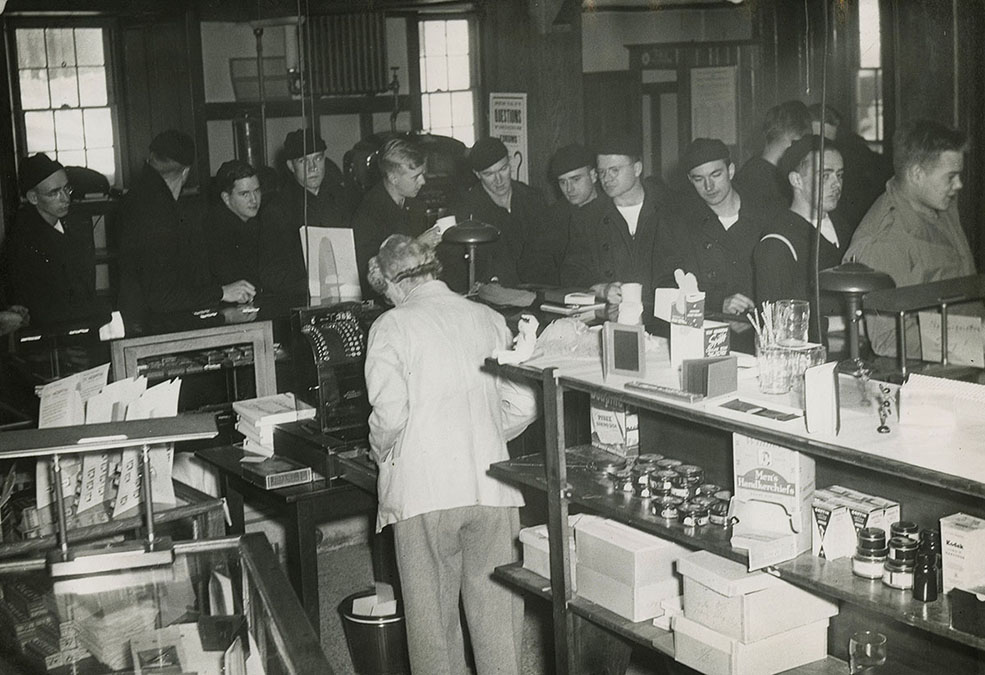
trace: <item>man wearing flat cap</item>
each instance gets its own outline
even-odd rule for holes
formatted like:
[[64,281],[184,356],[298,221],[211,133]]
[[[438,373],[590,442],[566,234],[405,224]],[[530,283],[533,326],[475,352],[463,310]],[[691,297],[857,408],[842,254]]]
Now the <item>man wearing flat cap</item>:
[[[548,217],[547,207],[539,193],[529,186],[514,179],[512,175],[513,165],[506,147],[499,138],[486,137],[478,140],[469,151],[468,162],[479,181],[453,205],[452,210],[459,222],[470,219],[495,226],[501,233],[498,241],[480,246],[477,257],[476,278],[480,281],[488,281],[495,277],[503,286],[514,287],[521,282],[533,282],[539,275],[535,258],[528,259],[532,251],[528,250],[538,230]],[[445,277],[453,288],[464,290],[466,279],[464,268],[456,269],[450,267]]]
[[3,264],[8,302],[28,308],[33,326],[40,327],[62,324],[102,325],[110,319],[109,307],[95,294],[95,258],[90,226],[68,219],[72,189],[63,166],[42,152],[22,160],[19,168],[21,189],[26,201],[19,210],[4,249]]
[[[791,145],[779,161],[778,168],[788,179],[793,195],[789,210],[776,212],[776,216],[755,248],[753,261],[757,302],[792,298],[811,302],[811,317],[817,316],[818,309],[814,301],[814,278],[812,273],[816,235],[816,228],[820,228],[818,255],[818,270],[839,265],[849,241],[851,229],[843,219],[832,213],[837,206],[842,192],[844,165],[839,147],[830,141],[825,142],[822,173],[818,174],[821,152],[821,136],[811,135],[802,138]],[[822,315],[837,313],[839,307],[837,298],[822,297]],[[816,343],[820,338],[815,327],[818,323],[812,320],[810,324],[810,339]],[[821,193],[821,211],[817,211],[819,189]]]
[[595,153],[579,143],[561,147],[551,159],[549,165],[549,177],[555,181],[562,197],[550,207],[550,218],[537,226],[530,249],[530,268],[539,275],[529,281],[558,286],[560,267],[569,244],[572,222],[577,213],[583,210],[595,213],[595,217],[600,215],[607,197],[600,198],[595,167]]
[[572,218],[571,239],[561,267],[561,283],[565,286],[591,287],[599,298],[613,304],[621,302],[620,284],[630,282],[643,284],[644,304],[652,306],[654,249],[661,201],[654,188],[642,179],[643,167],[639,143],[629,136],[614,136],[602,140],[597,149],[597,170],[605,196],[598,209],[580,209]]
[[369,264],[373,286],[396,306],[378,318],[369,332],[365,369],[368,398],[373,407],[369,420],[369,443],[379,469],[377,530],[392,525],[405,614],[411,672],[432,675],[458,675],[467,671],[460,606],[464,609],[478,673],[519,674],[523,623],[523,599],[491,578],[493,568],[514,561],[522,495],[517,489],[488,475],[489,464],[509,458],[506,442],[519,435],[536,416],[536,396],[527,385],[504,379],[484,368],[485,359],[512,344],[512,337],[501,314],[454,293],[438,278],[442,268],[432,249],[403,234],[389,236]]
[[179,199],[195,157],[194,141],[186,134],[176,130],[167,130],[157,135],[150,144],[148,157],[141,173],[122,200],[120,212],[121,238],[121,288],[119,304],[129,333],[145,330],[145,324],[153,315],[215,306],[220,302],[242,303],[251,301],[256,291],[251,282],[241,279],[222,285],[213,281],[209,266],[206,242],[196,205]]
[[752,252],[762,236],[769,219],[768,213],[742,197],[732,184],[735,168],[726,145],[719,139],[697,138],[689,144],[681,159],[681,167],[694,190],[685,191],[667,211],[658,236],[658,280],[661,286],[674,287],[674,270],[678,268],[696,275],[699,289],[705,293],[705,309],[710,313],[740,314],[754,308],[754,289],[752,267]]
[[343,176],[337,165],[326,156],[326,143],[317,132],[309,128],[292,131],[286,135],[283,151],[283,159],[292,180],[287,180],[279,192],[273,197],[269,206],[273,218],[281,219],[297,228],[307,226],[340,228],[348,226],[355,206],[348,190],[344,187]]

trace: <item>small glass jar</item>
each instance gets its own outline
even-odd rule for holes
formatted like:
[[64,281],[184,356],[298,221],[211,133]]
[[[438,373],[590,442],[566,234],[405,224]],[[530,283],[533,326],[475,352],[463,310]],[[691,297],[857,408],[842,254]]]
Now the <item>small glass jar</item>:
[[685,500],[689,500],[693,495],[694,486],[690,482],[687,476],[677,474],[672,480],[670,494]]
[[591,464],[596,472],[602,474],[612,474],[623,470],[627,468],[627,463],[626,459],[607,453],[603,454],[610,455],[604,458],[596,457],[591,460]]
[[679,509],[679,515],[681,524],[686,528],[692,528],[703,527],[709,523],[709,512],[707,507],[693,502],[689,502],[682,505]]
[[914,570],[913,598],[921,602],[932,602],[937,600],[939,594],[938,583],[938,572],[936,556],[933,552],[920,552]]
[[725,501],[717,500],[709,508],[709,521],[712,525],[716,525],[722,527],[728,527],[729,523],[729,519],[728,515],[729,509],[729,502]]
[[653,495],[649,485],[648,477],[647,477],[641,482],[636,478],[634,478],[633,485],[633,494],[637,497],[645,499],[650,499]]
[[635,477],[630,469],[624,469],[609,474],[615,492],[630,493],[631,495],[634,491]]
[[870,551],[883,550],[887,548],[886,535],[884,530],[880,528],[863,528],[858,531],[857,538],[857,549],[859,553],[866,553]]
[[718,493],[723,491],[721,487],[712,483],[705,483],[698,486],[695,492],[698,495],[705,495],[713,497]]
[[913,588],[914,584],[914,564],[906,562],[889,559],[884,565],[882,579],[884,585],[901,590],[909,590]]
[[888,559],[892,561],[905,562],[912,566],[916,560],[916,556],[919,544],[916,540],[908,537],[892,537],[888,542],[889,550]]
[[684,463],[682,461],[677,459],[665,457],[665,458],[657,462],[657,466],[661,469],[672,469]]
[[706,494],[696,494],[691,501],[694,503],[704,506],[710,510],[710,509],[713,504],[720,503],[714,497]]
[[673,485],[673,481],[678,477],[677,473],[671,469],[662,469],[651,472],[649,479],[652,494],[670,494]]
[[649,471],[656,469],[660,460],[664,459],[663,455],[655,453],[644,453],[636,457],[634,463],[634,468]]
[[921,553],[933,553],[935,557],[937,573],[937,593],[943,592],[942,563],[942,550],[940,536],[940,532],[935,529],[922,529],[920,532],[918,559]]
[[634,465],[631,470],[636,483],[635,490],[638,495],[642,488],[645,488],[648,495],[650,491],[649,486],[650,470],[645,467],[636,466]]
[[852,571],[854,575],[864,578],[873,580],[882,578],[884,573],[884,566],[887,561],[888,547],[882,549],[868,550],[857,549],[856,553],[852,560]]
[[722,501],[727,503],[731,501],[732,494],[730,490],[721,490],[714,495],[717,500]]
[[651,501],[650,508],[651,514],[669,521],[677,520],[679,516],[679,510],[684,500],[668,495],[655,498]]
[[902,520],[891,524],[890,527],[890,537],[907,537],[916,540],[918,536],[919,527],[915,522]]

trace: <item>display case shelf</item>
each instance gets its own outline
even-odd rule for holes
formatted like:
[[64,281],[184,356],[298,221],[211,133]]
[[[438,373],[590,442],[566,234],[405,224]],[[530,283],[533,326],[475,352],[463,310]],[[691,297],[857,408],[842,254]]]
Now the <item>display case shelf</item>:
[[[840,436],[807,435],[801,418],[795,423],[783,423],[719,407],[723,399],[693,404],[624,390],[625,377],[602,379],[600,365],[581,361],[566,364],[557,358],[543,366],[495,366],[506,377],[540,381],[544,392],[547,450],[543,456],[531,455],[492,465],[490,474],[508,482],[544,491],[547,496],[551,563],[558,576],[566,569],[569,531],[565,525],[570,508],[588,510],[689,547],[707,550],[735,561],[748,562],[745,552],[731,548],[728,530],[711,525],[693,531],[649,514],[648,500],[613,491],[604,476],[584,465],[585,446],[567,447],[565,417],[567,397],[599,394],[640,411],[641,452],[659,452],[698,463],[708,460],[711,477],[731,474],[731,433],[738,433],[805,453],[815,459],[819,485],[840,484],[891,497],[903,503],[905,516],[928,525],[942,516],[961,511],[985,517],[985,461],[985,438],[973,421],[945,431],[893,425],[891,434],[877,434],[875,408],[859,406],[857,382],[842,377],[842,427]],[[894,645],[891,657],[893,672],[927,672],[936,664],[947,664],[953,672],[980,672],[985,639],[950,628],[950,606],[946,596],[927,604],[912,599],[911,594],[853,576],[849,559],[828,561],[806,553],[775,567],[775,574],[797,586],[841,603],[842,610],[829,629],[829,652],[844,657],[849,634],[860,627],[886,631]],[[556,616],[571,612],[588,618],[620,636],[627,627],[603,618],[600,608],[588,606],[569,587],[552,587],[542,583],[539,595],[550,592]],[[754,379],[740,377],[738,397],[765,405],[792,405],[791,401],[760,395]],[[577,663],[576,640],[555,625],[555,654],[558,662]],[[685,442],[678,452],[666,449],[662,439],[646,438],[646,431],[667,428],[677,438],[695,438],[696,445]],[[648,381],[672,387],[674,375],[666,363],[647,364]],[[845,672],[845,663],[832,658],[790,672]],[[528,589],[537,587],[537,578],[520,583],[515,584]]]

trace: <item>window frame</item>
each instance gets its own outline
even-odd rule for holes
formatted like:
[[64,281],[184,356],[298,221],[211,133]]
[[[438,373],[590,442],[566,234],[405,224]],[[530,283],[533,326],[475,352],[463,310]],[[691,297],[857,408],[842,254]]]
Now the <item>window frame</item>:
[[[887,6],[882,0],[871,0],[877,4],[879,13],[880,59],[879,68],[861,67],[861,27],[859,3],[853,3],[851,15],[851,35],[852,69],[850,93],[851,99],[851,129],[862,138],[871,150],[887,156],[891,149],[891,140],[890,89],[887,83],[891,72],[886,63],[888,37],[884,28],[887,24],[886,18]],[[877,106],[878,124],[881,130],[881,137],[877,140],[870,140],[862,136],[859,126],[859,97],[860,75],[864,72],[873,73],[879,80],[879,97]]]
[[[12,121],[18,179],[21,159],[27,155],[27,135],[25,121],[25,111],[22,106],[17,47],[17,31],[25,29],[78,28],[97,28],[104,31],[104,44],[107,96],[107,104],[110,114],[114,144],[113,149],[115,170],[114,185],[121,185],[125,168],[123,164],[123,148],[124,142],[120,121],[120,107],[123,103],[120,95],[123,91],[119,70],[119,33],[117,21],[109,18],[52,16],[48,17],[13,17],[6,22],[6,40],[8,47],[8,75],[11,94]],[[73,109],[84,109],[81,105]]]
[[440,21],[463,20],[467,21],[469,44],[469,62],[471,87],[467,90],[456,90],[455,91],[472,91],[474,140],[478,140],[485,135],[485,111],[483,107],[483,98],[479,20],[478,16],[471,12],[451,12],[447,13],[417,13],[413,18],[414,24],[410,32],[413,43],[413,56],[417,81],[414,84],[417,111],[420,127],[424,133],[432,133],[429,129],[425,129],[423,122],[424,97],[436,92],[425,92],[422,86],[421,60],[423,55],[420,44],[423,33],[422,23],[432,21]]

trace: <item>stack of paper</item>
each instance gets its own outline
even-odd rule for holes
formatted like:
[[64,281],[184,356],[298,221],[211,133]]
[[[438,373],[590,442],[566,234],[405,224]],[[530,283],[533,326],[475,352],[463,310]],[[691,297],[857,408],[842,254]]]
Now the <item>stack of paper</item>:
[[275,425],[309,419],[315,417],[315,409],[302,401],[297,400],[293,393],[287,392],[270,396],[234,402],[233,409],[237,414],[236,430],[244,436],[243,447],[245,451],[268,457],[274,455],[273,436]]
[[899,415],[901,424],[932,426],[955,426],[966,421],[979,419],[982,407],[985,403],[985,386],[973,383],[916,374],[911,374],[899,391]]

